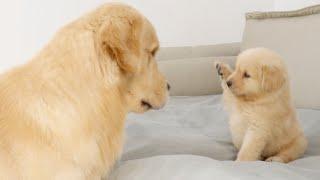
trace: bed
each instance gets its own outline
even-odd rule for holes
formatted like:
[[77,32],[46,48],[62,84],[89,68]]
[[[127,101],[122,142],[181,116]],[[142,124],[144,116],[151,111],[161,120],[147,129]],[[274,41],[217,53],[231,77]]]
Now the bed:
[[220,180],[241,179],[298,179],[319,179],[320,175],[320,110],[298,109],[298,116],[309,141],[309,146],[304,157],[288,164],[260,162],[234,162],[236,151],[232,144],[227,122],[228,116],[223,107],[220,95],[208,95],[210,96],[175,97],[171,97],[169,102],[165,108],[159,111],[152,111],[142,115],[130,114],[127,123],[127,137],[122,159],[119,163],[112,175],[112,180],[206,180],[218,179]]
[[[122,158],[114,170],[111,177],[112,180],[207,180],[217,179],[222,180],[245,179],[288,179],[292,180],[315,179],[320,179],[320,85],[319,81],[320,53],[319,49],[320,35],[320,5],[294,11],[282,12],[255,12],[246,14],[246,23],[242,43],[237,43],[190,47],[181,47],[161,48],[158,56],[159,66],[170,82],[172,87],[170,100],[164,109],[157,111],[152,111],[142,115],[130,114],[128,118],[126,130],[126,142]],[[213,66],[214,61],[219,60],[233,65],[238,54],[245,49],[260,46],[272,49],[280,54],[286,61],[289,71],[293,99],[296,106],[299,119],[309,141],[308,149],[303,157],[288,164],[261,162],[234,162],[237,153],[231,142],[227,119],[228,115],[224,110],[221,100],[221,90],[219,80]]]

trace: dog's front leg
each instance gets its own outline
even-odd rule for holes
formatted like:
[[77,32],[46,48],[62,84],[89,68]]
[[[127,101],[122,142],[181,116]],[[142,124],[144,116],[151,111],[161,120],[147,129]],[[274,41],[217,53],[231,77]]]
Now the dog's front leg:
[[264,150],[266,143],[266,138],[261,133],[254,131],[256,130],[251,130],[249,129],[246,133],[244,139],[237,157],[236,161],[253,161],[260,160],[261,158],[262,151]]

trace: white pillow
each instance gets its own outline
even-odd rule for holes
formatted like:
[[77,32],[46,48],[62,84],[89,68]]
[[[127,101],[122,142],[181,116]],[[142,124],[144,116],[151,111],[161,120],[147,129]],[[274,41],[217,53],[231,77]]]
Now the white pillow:
[[294,11],[286,12],[252,13],[248,13],[241,49],[242,51],[249,48],[258,47],[264,47],[269,48],[279,53],[285,60],[288,67],[291,81],[292,93],[295,104],[299,107],[320,109],[320,26],[320,5]]

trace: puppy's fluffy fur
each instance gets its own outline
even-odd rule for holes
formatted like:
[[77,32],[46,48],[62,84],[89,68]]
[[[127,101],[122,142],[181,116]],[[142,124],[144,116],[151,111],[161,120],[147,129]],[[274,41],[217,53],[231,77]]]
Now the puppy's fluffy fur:
[[124,120],[128,112],[143,112],[152,108],[156,109],[160,108],[165,104],[167,97],[167,84],[165,79],[158,69],[154,56],[158,48],[159,44],[155,31],[149,21],[133,8],[119,4],[107,4],[62,28],[43,50],[28,63],[12,70],[0,76],[0,179],[19,179],[42,180],[56,179],[63,180],[82,179],[95,180],[106,176],[121,152],[123,142]]
[[282,162],[286,163],[300,157],[305,152],[307,145],[307,141],[298,123],[294,107],[291,101],[287,70],[280,56],[270,50],[263,48],[253,48],[245,51],[238,56],[234,72],[228,65],[218,62],[216,63],[216,67],[222,80],[223,94],[225,104],[230,114],[230,118],[229,123],[234,145],[239,151],[236,161],[250,161],[261,160]]

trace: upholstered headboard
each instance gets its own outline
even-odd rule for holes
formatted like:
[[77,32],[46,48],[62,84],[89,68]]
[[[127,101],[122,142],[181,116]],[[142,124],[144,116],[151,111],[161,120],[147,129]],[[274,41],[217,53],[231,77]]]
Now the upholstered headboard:
[[269,48],[279,53],[285,60],[288,67],[291,83],[293,98],[297,107],[314,108],[320,109],[320,37],[320,5],[293,11],[279,12],[260,12],[248,13],[246,16],[247,19],[242,42],[241,49],[242,51],[249,48],[256,47],[264,47]]
[[214,62],[218,60],[233,64],[240,50],[240,43],[229,43],[231,44],[209,45],[205,46],[171,47],[161,48],[157,56],[158,61],[160,70],[164,73],[168,80],[171,85],[171,95],[186,96],[192,96],[214,94],[218,94],[222,92],[220,85],[219,79],[215,70],[213,66]]

